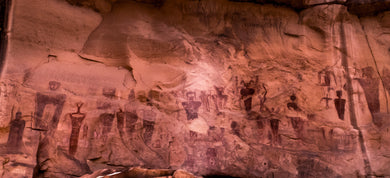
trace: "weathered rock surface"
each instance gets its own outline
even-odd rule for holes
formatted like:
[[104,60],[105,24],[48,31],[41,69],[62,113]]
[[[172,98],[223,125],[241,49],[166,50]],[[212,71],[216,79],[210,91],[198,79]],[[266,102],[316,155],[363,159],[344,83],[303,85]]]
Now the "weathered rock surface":
[[[387,1],[254,1],[243,2],[223,0],[213,1],[190,1],[168,0],[164,1],[60,0],[14,0],[11,8],[12,22],[10,27],[8,49],[1,77],[0,94],[0,159],[3,163],[0,173],[3,177],[86,177],[108,175],[119,171],[128,174],[155,175],[148,168],[168,170],[172,177],[188,176],[283,177],[339,177],[390,176],[390,116],[389,111],[390,71],[390,14]],[[372,10],[363,13],[362,6]],[[175,171],[182,169],[191,173]]]
[[170,178],[197,178],[197,177],[190,173],[184,170],[157,169],[146,169],[138,167],[135,167],[124,170],[106,169],[104,169],[95,171],[94,173],[82,176],[82,178],[93,178],[98,177],[125,178],[137,178],[148,177],[148,178],[152,177],[156,177],[163,178],[161,177]]
[[[339,4],[344,5],[348,7],[348,11],[354,14],[361,16],[367,16],[380,13],[386,11],[390,9],[390,0],[229,0],[236,2],[247,2],[261,4],[266,4],[266,3],[278,5],[282,5],[287,6],[299,10],[310,8],[314,6],[321,5],[326,5]],[[77,5],[91,8],[97,11],[102,13],[106,13],[110,11],[112,4],[118,0],[65,0],[73,5]],[[133,1],[143,3],[151,4],[157,7],[161,7],[167,0],[122,0],[122,2],[131,2]]]

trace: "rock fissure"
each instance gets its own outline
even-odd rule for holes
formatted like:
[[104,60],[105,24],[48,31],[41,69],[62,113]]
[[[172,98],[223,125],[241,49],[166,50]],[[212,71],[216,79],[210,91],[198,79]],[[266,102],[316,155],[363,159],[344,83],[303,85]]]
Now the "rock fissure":
[[346,41],[345,28],[343,23],[345,19],[342,19],[340,25],[340,36],[341,48],[343,48],[346,54],[341,54],[343,55],[341,56],[342,60],[342,64],[345,71],[345,76],[347,84],[347,90],[349,106],[350,116],[350,122],[354,129],[358,130],[358,137],[360,148],[362,155],[364,163],[365,171],[365,175],[370,176],[374,175],[373,174],[366,148],[364,138],[361,130],[358,124],[356,114],[354,98],[353,96],[354,90],[352,83],[351,76],[350,78],[349,66],[348,61],[346,53],[347,55],[348,54]]

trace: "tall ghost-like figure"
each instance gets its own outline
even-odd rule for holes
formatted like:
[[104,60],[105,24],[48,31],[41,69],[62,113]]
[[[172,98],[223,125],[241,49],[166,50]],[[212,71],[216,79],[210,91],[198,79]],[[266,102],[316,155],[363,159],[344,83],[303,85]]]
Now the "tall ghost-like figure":
[[143,136],[145,144],[149,144],[151,142],[154,130],[154,128],[156,117],[157,116],[156,112],[154,112],[153,106],[148,106],[148,108],[144,110],[142,110],[143,118],[143,125],[144,131]]
[[8,138],[7,145],[8,152],[19,152],[23,144],[23,135],[25,126],[25,122],[26,121],[22,120],[22,114],[21,112],[17,112],[14,120],[11,121],[10,126],[10,130]]
[[[43,93],[39,92],[36,95],[36,100],[35,115],[34,119],[35,123],[34,124],[35,129],[46,131],[48,135],[52,135],[53,133],[57,128],[64,104],[65,103],[66,95],[64,94],[60,94],[56,93],[61,84],[58,82],[54,81],[50,81],[49,84],[49,88],[51,92],[47,93]],[[46,106],[48,105],[51,104],[55,106],[55,110],[53,115],[51,119],[49,120],[44,120],[42,119]]]
[[112,100],[115,98],[116,94],[116,89],[114,88],[103,88],[103,92],[102,93],[104,97],[104,99],[100,101],[98,101],[97,105],[97,109],[101,110],[102,113],[99,116],[99,120],[102,126],[101,137],[104,143],[108,139],[108,135],[111,131],[114,119],[115,119],[115,111],[117,111],[118,107],[114,101]]
[[362,69],[362,78],[357,79],[362,87],[367,101],[368,107],[371,113],[372,114],[380,112],[379,92],[379,85],[380,81],[379,78],[375,77],[375,72],[373,68],[369,66]]
[[82,121],[83,121],[86,115],[85,113],[81,113],[80,110],[83,104],[84,103],[77,103],[77,111],[76,113],[72,113],[70,114],[72,126],[72,130],[70,138],[69,149],[69,154],[71,155],[75,155],[76,151],[77,151],[79,135],[80,130]]
[[125,115],[126,119],[125,124],[127,134],[131,135],[131,134],[135,132],[135,126],[138,119],[137,110],[137,102],[136,102],[134,90],[131,90],[131,91],[128,97],[129,103],[125,105]]

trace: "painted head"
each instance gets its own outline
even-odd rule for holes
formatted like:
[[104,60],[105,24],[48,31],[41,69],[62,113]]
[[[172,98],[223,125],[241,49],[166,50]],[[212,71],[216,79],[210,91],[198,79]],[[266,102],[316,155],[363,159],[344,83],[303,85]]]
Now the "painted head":
[[342,97],[342,90],[337,90],[336,93],[337,97],[340,98]]
[[222,95],[224,92],[224,87],[215,87],[215,89],[217,93],[217,95]]
[[20,120],[22,117],[22,113],[19,111],[18,111],[15,116],[16,121],[17,120]]
[[49,84],[49,89],[53,91],[57,90],[60,86],[62,84],[60,82],[54,81],[50,81]]
[[196,96],[195,92],[187,92],[186,96],[187,94],[187,99],[190,101],[194,101]]
[[290,97],[291,101],[295,101],[296,99],[296,95],[294,94],[293,93]]
[[375,69],[374,71],[373,67],[369,66],[367,67],[366,67],[362,69],[363,77],[370,78],[368,79],[374,78],[375,73]]
[[103,93],[102,91],[103,96],[110,98],[111,98],[115,97],[116,89],[114,88],[103,88]]

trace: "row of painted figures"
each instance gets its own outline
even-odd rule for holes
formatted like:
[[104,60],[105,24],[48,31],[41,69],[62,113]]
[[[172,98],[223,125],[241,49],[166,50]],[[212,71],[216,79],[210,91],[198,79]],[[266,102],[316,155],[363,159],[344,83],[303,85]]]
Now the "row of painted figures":
[[[44,93],[38,92],[36,95],[36,104],[34,117],[34,125],[31,129],[43,131],[48,135],[53,134],[57,127],[66,98],[65,94],[58,93],[54,92],[60,87],[60,83],[55,81],[49,81],[49,88],[53,93]],[[186,92],[187,101],[181,103],[185,111],[188,120],[192,120],[198,118],[198,111],[202,104],[205,111],[210,112],[210,98],[214,103],[217,114],[221,114],[221,110],[225,108],[229,96],[224,93],[225,88],[214,86],[215,94],[211,95],[202,90],[199,97],[201,101],[196,101],[196,92]],[[242,80],[239,86],[237,77],[236,76],[234,94],[238,95],[247,113],[252,112],[252,98],[257,93],[260,106],[260,112],[268,111],[272,113],[274,109],[268,109],[265,105],[267,93],[267,89],[264,84],[259,84],[257,76],[255,81],[246,82]],[[379,111],[379,79],[374,77],[374,71],[372,67],[361,68],[362,75],[355,78],[363,88],[369,109],[373,115]],[[22,118],[22,112],[17,112],[14,119],[11,122],[10,132],[7,144],[10,150],[16,150],[21,146],[25,122]],[[133,108],[133,111],[118,112],[116,115],[118,120],[117,123],[121,136],[127,133],[135,132],[135,123],[139,120],[136,112]],[[69,149],[71,154],[75,154],[77,147],[77,140],[81,124],[85,117],[85,114],[79,112],[82,104],[77,104],[78,112],[70,114],[72,121],[72,131]],[[154,127],[155,113],[151,110],[147,110],[144,114],[143,124],[144,130],[144,142],[150,142]],[[104,113],[99,116],[103,126],[101,135],[105,140],[107,134],[111,129],[112,124],[115,117],[115,113]],[[331,89],[331,77],[336,82],[335,76],[331,70],[327,69],[319,72],[319,83],[327,89],[328,93]],[[334,99],[334,105],[340,119],[344,121],[344,116],[346,100],[342,98],[342,90],[336,90],[337,98]],[[47,105],[54,105],[55,109],[52,118],[47,121],[43,119],[44,110]],[[390,91],[390,70],[383,70],[383,80],[386,91]],[[290,95],[291,101],[286,105],[289,110],[301,111],[296,102],[296,95]],[[109,98],[115,96],[115,90],[104,90],[103,95]],[[328,102],[333,99],[327,95],[321,99],[327,102],[327,108],[329,107]],[[273,121],[270,126],[277,128],[278,122]],[[132,91],[130,99],[135,100],[134,91]],[[106,106],[99,106],[98,109],[106,110]],[[121,128],[126,127],[126,132]]]
[[[61,84],[55,81],[50,81],[49,86],[50,92],[38,92],[36,95],[36,105],[34,114],[23,116],[19,110],[15,115],[15,119],[11,118],[10,129],[7,144],[8,151],[14,153],[20,153],[23,142],[23,135],[26,122],[22,117],[31,117],[31,126],[27,128],[41,132],[46,136],[54,135],[58,125],[66,99],[66,95],[56,92]],[[97,103],[97,109],[101,111],[98,120],[99,124],[101,128],[97,134],[95,131],[95,136],[102,140],[104,143],[107,139],[108,135],[111,131],[115,118],[117,118],[117,127],[122,138],[126,135],[131,136],[136,131],[136,123],[140,118],[137,113],[137,108],[134,106],[135,98],[133,89],[129,96],[130,103],[125,106],[125,110],[113,111],[113,103],[109,102]],[[86,114],[81,112],[82,102],[76,104],[78,111],[70,114],[72,129],[69,144],[69,154],[74,155],[77,150],[80,130],[82,123],[86,116]],[[143,131],[142,138],[146,145],[151,141],[154,129],[156,114],[153,110],[153,107],[149,106],[148,109],[142,109],[142,125]],[[115,95],[115,89],[103,89],[103,96],[110,101]],[[45,110],[50,105],[54,106],[54,113],[47,118],[46,117]],[[87,133],[88,127],[85,127],[83,132]]]
[[[370,66],[367,66],[360,69],[355,66],[352,71],[351,77],[353,85],[354,81],[360,85],[363,91],[364,92],[360,92],[359,86],[351,86],[342,85],[342,81],[343,77],[341,76],[336,77],[335,73],[331,67],[327,67],[324,69],[318,72],[319,83],[324,89],[325,96],[321,100],[321,101],[325,100],[326,104],[326,108],[329,108],[328,102],[333,99],[330,96],[330,91],[335,90],[336,86],[338,89],[337,94],[338,98],[335,101],[335,106],[338,112],[340,119],[344,120],[344,114],[345,100],[341,98],[342,93],[342,89],[353,88],[352,95],[357,95],[358,103],[361,103],[362,99],[361,94],[364,94],[367,105],[372,117],[374,122],[378,126],[382,125],[378,120],[380,115],[383,115],[380,110],[381,106],[380,101],[380,93],[379,89],[381,84],[381,82],[384,90],[384,98],[386,98],[386,93],[390,93],[390,69],[384,66],[381,73]],[[386,102],[387,113],[385,114],[389,114],[388,104]]]
[[[31,126],[31,129],[44,132],[47,135],[53,135],[57,128],[65,101],[66,101],[66,95],[61,93],[56,92],[61,84],[55,81],[50,81],[49,84],[50,93],[37,92],[36,97],[36,105]],[[107,138],[107,136],[110,131],[116,115],[117,121],[117,126],[121,137],[125,137],[125,134],[130,135],[135,131],[135,126],[138,119],[136,108],[131,106],[125,108],[125,113],[120,108],[120,112],[104,112],[99,117],[102,126],[101,133],[97,133],[97,136],[102,138],[104,142]],[[215,104],[216,113],[220,114],[222,109],[225,107],[228,97],[224,92],[224,87],[215,87],[216,95],[208,95],[203,91],[201,92],[200,101],[196,101],[196,92],[186,92],[187,101],[181,103],[185,111],[188,120],[192,120],[198,118],[198,112],[199,108],[203,103],[206,111],[210,111],[210,107],[209,98],[211,97]],[[11,129],[8,141],[8,147],[12,150],[18,150],[22,143],[23,131],[25,126],[25,122],[22,118],[22,114],[18,111],[15,118],[11,122]],[[78,102],[77,107],[77,112],[70,114],[72,129],[69,147],[69,153],[73,155],[76,153],[81,124],[85,117],[85,113],[81,113],[80,110],[83,104]],[[255,93],[255,87],[259,80],[247,82],[241,81],[241,86],[239,86],[236,77],[236,89],[235,93],[239,93],[241,101],[243,101],[246,113],[252,111],[252,98]],[[153,134],[156,114],[153,110],[152,104],[148,102],[150,109],[144,111],[142,123],[144,129],[143,138],[145,143],[150,143]],[[261,87],[263,91],[256,91],[259,93],[260,107],[261,111],[269,110],[265,105],[267,90],[264,84]],[[43,118],[45,109],[49,104],[54,106],[54,112],[51,118]],[[292,94],[291,102],[287,104],[287,108],[299,111],[301,110],[295,102],[296,97]],[[115,89],[103,89],[103,96],[109,99],[115,97]],[[105,102],[97,105],[97,109],[104,111],[111,107],[111,103]],[[129,96],[129,102],[135,102],[135,95],[133,89]],[[271,127],[277,128],[278,122],[271,121]]]
[[[201,91],[200,101],[196,101],[196,92],[187,92],[187,97],[188,101],[181,103],[186,111],[188,120],[192,120],[198,118],[198,111],[201,105],[203,105],[206,111],[210,111],[210,105],[209,98],[211,97],[215,104],[216,113],[221,114],[221,109],[225,108],[228,97],[228,95],[224,94],[224,87],[218,87],[214,86],[216,93],[215,95],[207,95],[205,91]],[[257,76],[255,81],[251,79],[249,82],[241,81],[239,86],[238,83],[238,79],[236,76],[235,80],[236,86],[234,93],[240,95],[240,101],[244,106],[246,112],[249,113],[252,111],[253,98],[256,93],[258,98],[260,107],[259,112],[272,112],[265,104],[267,99],[267,95],[268,91],[264,84],[259,85],[258,78]],[[342,90],[337,90],[336,92],[337,98],[334,99],[334,103],[336,109],[339,117],[342,121],[344,118],[346,100],[342,98]],[[290,97],[291,102],[287,103],[287,108],[293,110],[298,111],[302,111],[298,106],[296,102],[297,97],[293,93]],[[327,96],[320,99],[326,101],[326,107],[329,108],[329,101],[333,99]],[[329,76],[325,75],[326,86],[330,85]]]

